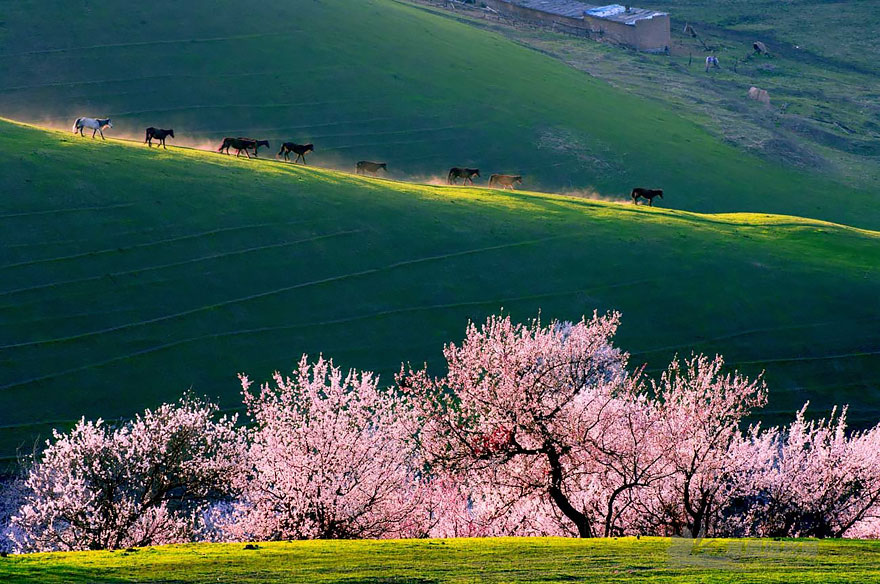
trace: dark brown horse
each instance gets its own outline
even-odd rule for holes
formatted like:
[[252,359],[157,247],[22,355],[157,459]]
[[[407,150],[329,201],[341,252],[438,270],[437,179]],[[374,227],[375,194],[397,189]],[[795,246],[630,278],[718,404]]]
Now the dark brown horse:
[[491,188],[496,185],[506,188],[513,189],[516,184],[522,185],[522,175],[517,175],[491,174],[489,181],[489,187]]
[[637,199],[642,198],[648,200],[650,206],[652,206],[653,199],[659,196],[662,200],[663,196],[663,191],[661,189],[634,188],[630,194],[634,204],[637,204]]
[[387,173],[387,168],[386,163],[379,163],[367,161],[359,161],[356,165],[356,174],[364,174],[368,173],[374,175],[372,176],[377,176],[377,172],[381,169]]
[[255,157],[258,157],[257,151],[259,147],[264,146],[268,148],[270,145],[267,140],[257,140],[249,138],[245,138],[241,137],[237,138],[226,137],[221,145],[218,149],[218,152],[225,151],[228,156],[229,152],[229,147],[233,148],[237,150],[237,158],[243,150],[248,158],[250,158],[248,150],[253,149]]
[[289,154],[292,152],[297,155],[293,163],[301,159],[303,164],[306,164],[305,157],[306,153],[315,151],[312,143],[301,145],[291,142],[282,143],[281,149],[276,156],[276,158],[283,156],[285,160],[289,161]]
[[464,178],[463,184],[473,184],[473,177],[480,177],[479,169],[453,167],[449,171],[447,179],[447,184],[457,184],[457,180],[460,178]]
[[270,148],[270,144],[268,140],[260,140],[244,137],[240,137],[237,139],[251,142],[253,145],[250,147],[253,149],[255,158],[258,157],[258,151],[259,147],[265,146],[266,148]]
[[152,140],[155,139],[161,144],[164,149],[168,149],[165,144],[166,137],[170,136],[170,137],[174,138],[174,129],[160,129],[152,127],[148,127],[146,130],[146,137],[145,142],[150,148],[152,145]]

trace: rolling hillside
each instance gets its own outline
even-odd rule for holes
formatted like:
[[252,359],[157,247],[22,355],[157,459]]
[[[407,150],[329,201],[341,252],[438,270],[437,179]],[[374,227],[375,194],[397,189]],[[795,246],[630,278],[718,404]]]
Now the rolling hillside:
[[481,319],[503,307],[514,316],[575,319],[594,310],[624,312],[618,343],[654,374],[677,352],[722,352],[733,365],[755,375],[766,368],[771,395],[767,416],[788,416],[808,398],[817,412],[833,403],[851,403],[854,421],[875,423],[880,414],[879,233],[788,216],[748,214],[707,215],[557,196],[409,184],[263,160],[256,161],[179,148],[162,151],[113,140],[103,142],[2,121],[0,125],[0,157],[5,195],[0,198],[0,379],[0,455],[11,456],[19,447],[29,452],[35,438],[80,416],[120,417],[192,389],[234,407],[239,403],[236,372],[245,371],[258,380],[293,365],[299,354],[322,352],[344,366],[376,369],[388,383],[402,361],[437,363],[443,342],[460,339],[468,318]]
[[876,582],[880,574],[875,560],[879,544],[874,541],[819,540],[793,540],[773,541],[722,539],[689,540],[650,537],[582,540],[557,538],[500,538],[439,540],[309,541],[260,543],[255,550],[244,550],[244,544],[201,544],[132,549],[125,551],[34,554],[0,558],[0,577],[8,584],[73,584],[99,582],[246,583],[377,584],[562,583],[566,582],[690,584],[696,582],[770,584],[815,583],[832,584]]
[[27,1],[6,4],[0,29],[0,115],[65,128],[80,115],[113,117],[116,137],[140,137],[145,126],[175,127],[179,144],[217,144],[224,135],[251,135],[273,141],[315,142],[315,164],[348,168],[358,159],[386,160],[395,177],[422,178],[439,175],[451,166],[479,166],[483,171],[525,173],[527,187],[553,191],[597,190],[609,198],[624,198],[633,186],[663,187],[668,194],[665,206],[703,212],[773,212],[823,219],[873,229],[880,228],[875,194],[745,154],[659,102],[632,95],[495,34],[392,0],[267,1],[258,3],[206,0],[136,4],[119,0],[46,3]]

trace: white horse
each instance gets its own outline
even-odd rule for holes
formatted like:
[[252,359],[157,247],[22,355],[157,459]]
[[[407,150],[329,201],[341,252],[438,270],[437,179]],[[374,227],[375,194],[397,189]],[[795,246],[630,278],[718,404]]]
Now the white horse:
[[83,117],[80,118],[77,118],[73,126],[73,133],[79,132],[84,137],[83,128],[88,128],[93,129],[93,140],[95,137],[96,133],[100,133],[102,139],[105,139],[103,133],[103,128],[113,128],[110,118],[102,119],[98,119]]
[[706,57],[705,70],[707,73],[710,68],[719,68],[719,61],[717,57],[712,55]]

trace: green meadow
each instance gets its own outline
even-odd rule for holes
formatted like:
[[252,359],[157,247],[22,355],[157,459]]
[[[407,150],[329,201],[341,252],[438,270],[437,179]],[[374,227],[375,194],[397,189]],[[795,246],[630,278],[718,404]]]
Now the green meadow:
[[9,584],[75,584],[88,582],[241,583],[257,582],[327,584],[564,583],[569,582],[614,583],[710,584],[745,583],[756,584],[785,583],[861,584],[880,580],[877,558],[880,548],[877,543],[840,540],[691,540],[659,538],[632,538],[585,540],[550,538],[492,538],[482,539],[375,541],[316,541],[261,543],[253,550],[244,550],[244,544],[206,544],[134,549],[126,551],[41,554],[0,558],[0,579]]
[[349,169],[360,159],[387,161],[393,177],[421,179],[442,176],[450,166],[480,167],[484,172],[524,174],[526,188],[556,192],[594,192],[622,201],[635,185],[666,190],[664,206],[701,212],[768,212],[816,218],[872,229],[880,228],[875,195],[868,187],[855,187],[807,169],[795,169],[748,153],[661,100],[635,95],[503,37],[405,3],[388,0],[273,1],[247,4],[229,0],[159,1],[140,4],[111,0],[96,6],[86,0],[56,4],[28,0],[6,4],[0,28],[0,115],[64,129],[78,116],[112,117],[117,137],[141,138],[145,126],[175,128],[179,144],[217,147],[223,137],[243,135],[269,139],[275,149],[281,141],[314,142],[314,164]]
[[468,319],[480,320],[502,309],[516,318],[575,319],[595,311],[620,310],[624,316],[617,342],[654,376],[676,354],[722,352],[731,365],[755,376],[764,370],[771,389],[765,420],[787,420],[808,398],[818,413],[837,403],[849,403],[855,423],[876,423],[880,407],[876,390],[880,369],[878,311],[880,233],[816,220],[765,214],[705,214],[545,194],[413,184],[267,160],[250,160],[184,148],[159,150],[117,140],[97,140],[0,121],[0,168],[4,168],[4,195],[0,200],[0,396],[0,453],[9,458],[81,416],[115,418],[175,398],[188,388],[234,409],[240,404],[237,372],[262,380],[276,370],[289,370],[302,353],[325,353],[343,366],[377,370],[389,384],[402,361],[426,362],[439,373],[442,343],[461,338]]

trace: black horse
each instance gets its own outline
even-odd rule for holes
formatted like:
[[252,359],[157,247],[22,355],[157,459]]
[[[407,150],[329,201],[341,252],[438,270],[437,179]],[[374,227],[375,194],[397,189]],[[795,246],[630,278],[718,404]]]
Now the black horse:
[[258,151],[259,147],[264,146],[267,148],[270,148],[270,144],[268,140],[260,140],[244,137],[239,137],[238,139],[252,143],[251,149],[252,147],[255,157],[258,157]]
[[473,177],[480,177],[479,169],[463,168],[454,167],[449,170],[447,181],[448,184],[457,184],[458,178],[464,178],[463,184],[473,184]]
[[146,137],[145,142],[150,148],[152,145],[152,140],[155,139],[166,149],[165,141],[168,136],[174,138],[174,129],[160,129],[152,127],[148,127],[146,130]]
[[362,174],[369,173],[373,175],[373,176],[377,176],[377,172],[381,169],[387,172],[387,168],[386,163],[379,163],[367,161],[359,161],[356,165],[356,174]]
[[648,200],[650,206],[652,206],[653,199],[659,196],[662,200],[663,196],[663,191],[660,189],[634,188],[631,193],[631,197],[634,204],[637,204],[637,199],[642,198]]
[[221,145],[218,149],[218,153],[224,151],[228,156],[230,147],[237,150],[237,158],[243,150],[248,158],[250,158],[248,150],[253,149],[255,157],[258,157],[257,151],[259,147],[264,146],[268,148],[270,145],[267,140],[257,140],[249,138],[236,138],[226,137]]
[[303,164],[306,164],[305,157],[306,153],[314,151],[314,147],[311,143],[303,145],[296,144],[292,142],[287,142],[282,144],[281,148],[276,156],[276,158],[283,156],[285,160],[289,161],[289,154],[292,152],[297,155],[294,161],[295,164],[297,160],[302,159]]

